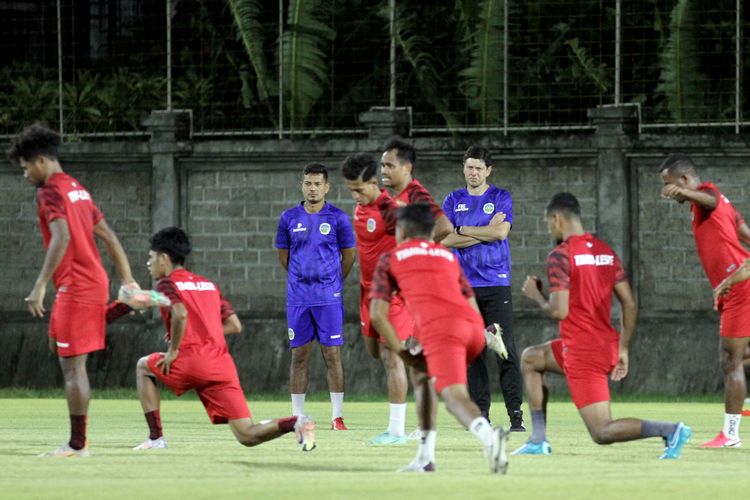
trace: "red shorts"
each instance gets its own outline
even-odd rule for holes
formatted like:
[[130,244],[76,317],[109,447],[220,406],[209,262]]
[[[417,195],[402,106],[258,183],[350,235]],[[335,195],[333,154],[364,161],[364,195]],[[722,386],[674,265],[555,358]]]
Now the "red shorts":
[[556,361],[563,370],[569,387],[571,398],[575,405],[579,409],[595,403],[610,400],[609,381],[609,375],[616,365],[618,352],[615,344],[614,357],[609,353],[602,356],[600,363],[592,362],[578,362],[569,360],[562,340],[558,338],[550,342],[551,350]]
[[750,280],[738,285],[730,293],[722,305],[720,316],[720,337],[739,338],[750,337]]
[[[396,332],[400,340],[404,341],[414,334],[414,325],[412,317],[407,309],[403,300],[400,296],[396,296],[391,299],[388,317]],[[363,337],[377,338],[382,345],[385,341],[372,326],[370,318],[370,301],[367,295],[367,291],[360,286],[361,291],[360,310],[360,315]]]
[[450,318],[426,325],[421,331],[430,332],[426,335],[418,335],[426,361],[429,375],[434,381],[435,390],[439,393],[448,386],[467,383],[467,368],[482,352],[486,344],[483,324],[461,319]]
[[106,304],[89,304],[76,302],[69,300],[55,300],[50,316],[48,336],[56,341],[58,357],[71,357],[105,349],[105,334]]
[[240,385],[236,368],[232,358],[228,353],[215,357],[208,357],[202,354],[187,352],[180,352],[177,358],[171,366],[169,374],[165,375],[156,364],[163,357],[163,353],[152,353],[148,359],[148,367],[157,379],[163,383],[178,396],[189,390],[194,389],[198,394],[212,423],[217,424],[222,424],[234,419],[247,418],[251,415],[243,392]]

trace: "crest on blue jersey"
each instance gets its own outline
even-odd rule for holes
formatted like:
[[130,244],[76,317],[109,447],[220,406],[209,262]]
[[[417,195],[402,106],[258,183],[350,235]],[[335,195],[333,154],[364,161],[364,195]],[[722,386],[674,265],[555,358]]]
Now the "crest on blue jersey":
[[292,328],[288,328],[288,337],[290,341],[294,340],[295,334],[294,330]]
[[483,210],[485,214],[491,214],[494,212],[495,208],[494,204],[492,203],[487,203],[483,205]]
[[329,223],[322,223],[319,227],[320,234],[327,235],[331,232],[331,227]]
[[368,232],[374,232],[376,228],[376,223],[375,219],[371,218],[370,217],[367,221],[367,223],[366,227]]

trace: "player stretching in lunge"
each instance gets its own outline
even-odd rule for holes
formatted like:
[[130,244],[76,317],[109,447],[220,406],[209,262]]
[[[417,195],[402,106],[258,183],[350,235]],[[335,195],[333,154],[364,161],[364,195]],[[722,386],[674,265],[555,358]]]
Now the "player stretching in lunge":
[[[627,278],[617,255],[607,244],[583,230],[578,200],[571,193],[558,193],[546,204],[545,217],[549,231],[559,244],[547,257],[547,273],[551,291],[549,298],[543,296],[539,278],[528,276],[523,286],[523,293],[538,304],[550,317],[559,321],[560,338],[540,345],[531,346],[523,352],[521,366],[533,427],[530,439],[512,454],[548,455],[552,452],[546,436],[546,415],[547,393],[543,378],[546,372],[563,373],[568,383],[571,397],[593,440],[598,444],[609,444],[651,437],[663,437],[667,446],[660,458],[677,459],[692,430],[682,423],[668,423],[629,418],[612,420],[608,376],[615,381],[622,380],[628,373],[628,348],[635,328],[637,309]],[[620,335],[611,325],[611,300],[613,290],[621,305],[623,314]]]
[[[435,389],[442,397],[448,409],[483,445],[492,472],[503,474],[507,471],[507,432],[503,429],[494,429],[469,396],[467,385],[467,365],[481,353],[485,346],[484,324],[471,289],[453,253],[430,239],[434,226],[434,219],[429,206],[424,204],[404,206],[399,212],[396,234],[397,247],[381,256],[374,274],[370,315],[374,327],[385,339],[390,349],[401,357],[409,365],[428,374],[433,379]],[[403,346],[389,319],[389,309],[395,291],[402,296],[414,318],[416,339],[420,342],[423,355],[414,355]],[[435,470],[434,435],[433,429],[433,446],[420,445],[417,456],[403,471],[430,472]],[[418,412],[429,412],[432,402],[422,399],[418,403]]]
[[[750,255],[740,242],[750,245],[750,230],[739,213],[726,197],[711,182],[702,182],[692,161],[684,155],[671,155],[660,165],[659,170],[663,184],[661,197],[690,203],[693,233],[699,258],[712,287],[717,288],[733,271],[737,270]],[[720,363],[724,373],[725,403],[724,425],[721,432],[713,439],[700,445],[708,448],[739,447],[741,443],[739,432],[743,401],[746,395],[746,380],[743,361],[750,338],[750,281],[744,281],[733,286],[727,294],[718,296],[716,305],[720,315]]]
[[136,370],[138,393],[151,435],[135,450],[166,448],[162,434],[160,412],[160,396],[156,378],[163,383],[178,396],[191,389],[196,390],[213,424],[228,423],[237,440],[245,446],[254,446],[291,432],[295,433],[303,451],[315,449],[314,422],[307,416],[294,416],[255,424],[252,420],[233,360],[227,349],[222,322],[222,298],[218,287],[212,282],[187,270],[183,266],[191,247],[188,237],[181,229],[169,226],[151,237],[148,265],[151,276],[158,281],[155,289],[170,299],[171,306],[161,309],[169,344],[167,353],[154,353],[139,359]]
[[87,419],[90,389],[86,366],[87,354],[105,348],[105,312],[109,294],[109,281],[100,259],[94,237],[101,239],[123,285],[133,282],[129,263],[116,235],[110,228],[87,190],[74,178],[66,174],[57,160],[58,150],[61,140],[57,133],[39,124],[33,124],[14,138],[7,153],[11,161],[16,162],[23,168],[25,178],[37,188],[36,197],[39,221],[46,253],[44,262],[33,288],[25,300],[32,315],[41,318],[45,314],[44,301],[48,280],[53,279],[57,293],[49,321],[49,347],[58,356],[63,375],[70,418],[71,433],[69,441],[45,456],[66,457],[85,457],[89,455],[87,444]]

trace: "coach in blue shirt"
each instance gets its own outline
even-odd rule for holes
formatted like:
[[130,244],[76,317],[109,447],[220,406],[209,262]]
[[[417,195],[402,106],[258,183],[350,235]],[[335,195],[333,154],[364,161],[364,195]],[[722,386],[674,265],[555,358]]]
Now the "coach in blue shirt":
[[280,264],[288,271],[287,284],[287,312],[288,334],[292,355],[290,382],[293,415],[303,415],[305,395],[308,384],[308,371],[312,340],[318,340],[325,361],[332,405],[332,429],[346,430],[343,420],[342,409],[344,390],[344,377],[339,346],[343,345],[343,281],[351,269],[354,261],[356,244],[352,226],[346,213],[325,201],[325,197],[330,188],[327,170],[323,165],[314,163],[304,167],[302,185],[303,202],[283,212],[279,221],[276,242]]
[[[503,339],[510,355],[506,361],[497,357],[500,374],[500,382],[511,426],[511,431],[525,431],[522,418],[521,403],[522,382],[512,329],[511,270],[511,258],[507,238],[512,227],[513,217],[512,197],[508,191],[487,183],[487,179],[492,170],[492,161],[488,149],[480,145],[472,145],[463,156],[463,165],[466,187],[452,192],[445,198],[442,208],[454,226],[454,231],[440,243],[453,249],[465,274],[472,286],[482,315],[486,324],[499,323],[503,330]],[[490,384],[485,359],[486,351],[468,368],[468,382],[470,394],[484,416],[488,418],[491,400]]]

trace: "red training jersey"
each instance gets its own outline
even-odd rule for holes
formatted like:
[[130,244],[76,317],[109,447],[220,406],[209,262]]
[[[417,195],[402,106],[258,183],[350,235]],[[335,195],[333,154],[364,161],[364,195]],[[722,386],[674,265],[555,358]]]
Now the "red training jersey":
[[356,205],[354,213],[354,230],[356,238],[360,264],[360,283],[365,290],[369,290],[372,284],[372,277],[379,258],[385,252],[392,249],[396,246],[395,233],[398,206],[395,200],[382,188],[381,194],[374,202],[368,205]]
[[106,304],[109,296],[109,281],[101,260],[94,238],[94,226],[104,218],[88,191],[74,178],[64,173],[56,173],[49,177],[42,187],[38,188],[36,194],[39,221],[45,249],[49,247],[51,238],[50,225],[55,219],[64,219],[67,223],[70,239],[65,253],[53,276],[53,280],[57,293],[57,299],[93,304]]
[[429,337],[432,330],[427,326],[434,322],[448,318],[463,318],[476,323],[480,328],[484,328],[483,317],[468,304],[467,298],[474,296],[474,292],[466,279],[454,254],[442,245],[425,240],[409,240],[382,255],[375,270],[370,298],[391,301],[393,292],[397,291],[404,300],[416,326],[415,336],[421,341]]
[[568,316],[559,323],[560,335],[567,350],[566,355],[573,352],[576,359],[587,360],[591,357],[595,359],[609,352],[608,345],[619,342],[619,335],[611,323],[611,306],[613,289],[616,284],[628,280],[619,258],[609,245],[587,233],[571,236],[551,251],[547,260],[548,278],[552,292],[567,290],[569,294]]
[[[168,297],[172,304],[182,303],[187,311],[187,321],[185,333],[179,347],[180,350],[217,356],[228,352],[224,336],[222,323],[224,319],[234,313],[230,303],[223,301],[219,288],[212,282],[185,269],[177,269],[157,283],[156,289]],[[161,308],[161,312],[167,332],[167,338],[171,341],[171,308]]]
[[418,203],[423,203],[429,205],[434,219],[435,220],[439,219],[444,213],[442,209],[434,200],[434,199],[427,189],[417,180],[414,178],[396,198],[397,203],[402,206]]
[[716,287],[729,275],[739,267],[745,259],[750,258],[750,253],[742,247],[739,240],[738,231],[739,226],[744,223],[743,218],[730,201],[711,182],[705,182],[698,186],[697,190],[717,196],[717,205],[715,209],[709,211],[696,203],[691,202],[692,222],[692,227],[698,255],[712,287]]

